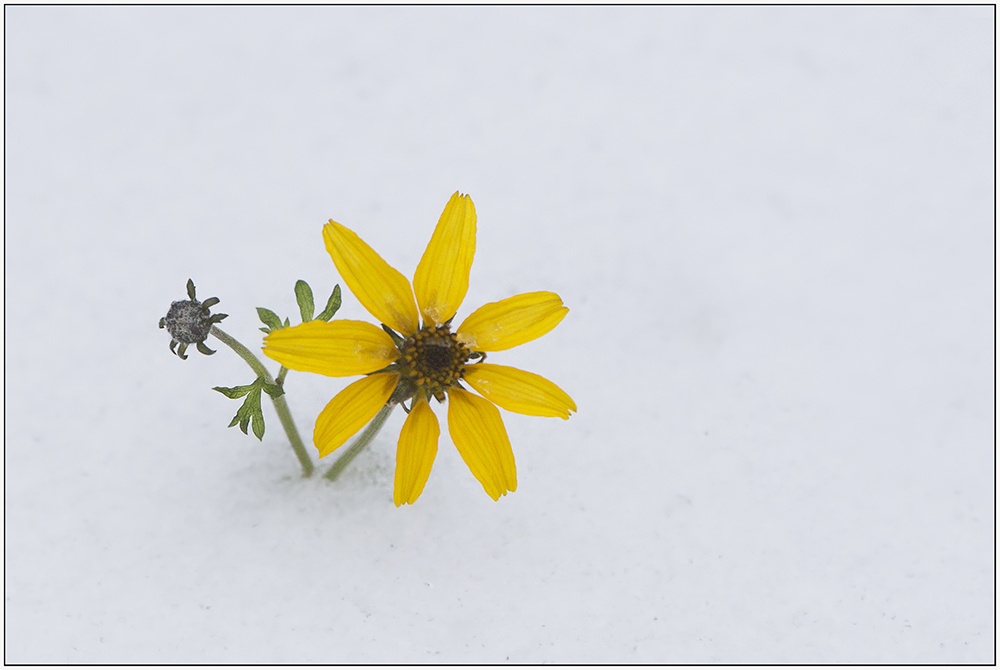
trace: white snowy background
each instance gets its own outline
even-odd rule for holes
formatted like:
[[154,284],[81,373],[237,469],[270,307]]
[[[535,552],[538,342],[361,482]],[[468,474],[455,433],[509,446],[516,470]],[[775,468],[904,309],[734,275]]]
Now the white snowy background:
[[[93,8],[5,7],[5,660],[9,662],[871,662],[990,663],[994,661],[994,7]],[[400,412],[337,484],[302,478],[270,404],[263,443],[226,426],[238,405],[210,388],[249,383],[254,375],[231,351],[177,360],[157,322],[193,277],[201,297],[220,296],[226,331],[259,348],[257,305],[297,318],[292,285],[305,278],[323,301],[339,277],[321,242],[321,227],[330,217],[349,226],[410,277],[442,209],[457,189],[472,194],[479,216],[478,247],[462,318],[481,304],[524,291],[556,290],[572,310],[561,326],[540,340],[489,358],[548,376],[574,397],[580,412],[567,421],[503,414],[518,464],[519,490],[494,503],[474,480],[443,430],[437,463],[417,505],[396,509],[390,499]],[[293,414],[306,437],[320,408],[349,381],[291,372],[286,385]],[[341,318],[370,318],[346,290]]]

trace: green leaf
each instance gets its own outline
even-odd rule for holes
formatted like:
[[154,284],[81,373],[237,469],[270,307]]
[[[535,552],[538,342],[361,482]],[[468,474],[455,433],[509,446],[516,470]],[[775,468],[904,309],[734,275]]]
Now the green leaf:
[[265,431],[265,427],[261,404],[261,393],[262,389],[266,391],[273,397],[277,397],[283,393],[282,389],[276,385],[267,384],[262,377],[258,377],[251,385],[241,386],[231,388],[215,387],[214,389],[231,398],[238,398],[244,396],[246,398],[228,427],[232,427],[238,424],[243,434],[248,434],[248,427],[252,427],[255,436],[261,441]]
[[229,388],[225,387],[213,387],[213,389],[232,399],[236,399],[244,396],[253,390],[256,383],[250,385],[233,387]]
[[276,384],[272,385],[265,382],[261,379],[261,384],[264,391],[273,399],[277,398],[284,394],[284,391],[282,387]]
[[196,293],[195,286],[193,283],[192,279],[189,278],[186,285],[187,293],[191,301],[196,300]]
[[307,282],[303,280],[298,280],[295,285],[294,290],[302,318],[303,323],[313,320],[313,317],[315,309],[313,295],[312,291]]
[[329,321],[339,309],[341,305],[341,290],[339,284],[335,286],[325,308],[317,317],[318,320]]
[[256,404],[252,407],[253,421],[253,431],[258,440],[262,441],[265,430],[264,420],[262,410],[260,403],[260,390],[257,391]]
[[282,329],[284,327],[281,322],[280,318],[272,311],[268,309],[260,307],[257,307],[257,312],[260,319],[265,325],[269,327],[269,332]]

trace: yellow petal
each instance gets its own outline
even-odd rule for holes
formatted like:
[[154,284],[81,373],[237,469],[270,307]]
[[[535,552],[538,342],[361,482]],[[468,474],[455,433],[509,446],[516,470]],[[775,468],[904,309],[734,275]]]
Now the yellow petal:
[[342,445],[369,422],[388,401],[399,379],[399,373],[384,373],[369,376],[350,384],[331,400],[317,418],[314,430],[313,441],[319,452],[319,458],[324,457]]
[[488,494],[495,500],[509,491],[516,491],[516,468],[510,442],[498,410],[492,403],[460,389],[453,388],[448,390],[448,419],[450,435],[464,461]]
[[393,501],[397,507],[405,503],[413,504],[421,494],[428,478],[436,455],[440,432],[438,420],[425,399],[416,402],[407,417],[400,434],[397,446]]
[[369,373],[382,369],[398,358],[399,353],[390,336],[380,328],[367,322],[347,320],[325,322],[316,320],[292,327],[274,331],[264,338],[264,354],[290,369],[333,376],[349,376]]
[[577,411],[576,404],[565,392],[553,383],[541,376],[511,367],[492,364],[480,363],[466,367],[463,380],[489,400],[505,410],[526,415],[569,418],[570,411]]
[[505,350],[538,338],[555,328],[569,311],[563,304],[561,298],[555,293],[543,291],[521,294],[496,302],[486,304],[467,317],[457,330],[458,339],[472,350],[486,352]]
[[389,265],[369,246],[352,231],[331,220],[323,229],[324,241],[327,249],[345,282],[361,303],[375,318],[399,332],[409,335],[418,330],[418,315],[409,281],[400,273]]
[[456,192],[445,207],[429,243],[414,274],[413,287],[425,323],[443,324],[455,315],[467,292],[470,269],[473,262],[476,240],[476,213],[471,197]]

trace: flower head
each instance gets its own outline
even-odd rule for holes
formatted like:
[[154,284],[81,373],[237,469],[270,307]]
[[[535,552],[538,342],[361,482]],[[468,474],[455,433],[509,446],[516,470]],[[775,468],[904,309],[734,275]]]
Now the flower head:
[[397,442],[394,504],[414,503],[423,490],[435,458],[440,429],[429,400],[448,401],[448,432],[466,464],[494,501],[516,488],[516,469],[510,443],[497,407],[520,414],[566,418],[577,409],[572,399],[556,385],[541,376],[511,367],[484,362],[487,353],[505,350],[538,338],[553,329],[569,312],[558,295],[550,292],[525,293],[479,307],[452,332],[451,323],[465,297],[475,250],[476,214],[471,197],[456,192],[447,204],[415,272],[412,284],[349,229],[331,220],[322,230],[326,247],[348,287],[383,327],[353,320],[314,321],[272,332],[265,339],[264,354],[291,369],[335,376],[367,375],[335,396],[317,418],[313,438],[321,458],[338,448],[370,421],[387,404],[401,404],[409,412]]
[[226,314],[211,314],[210,308],[221,301],[215,296],[202,302],[196,299],[196,289],[190,278],[187,283],[187,292],[190,300],[173,301],[166,316],[160,319],[158,328],[166,328],[171,336],[170,350],[184,360],[188,359],[185,351],[190,344],[195,344],[200,353],[207,355],[215,354],[214,350],[209,349],[204,343],[211,331],[212,326],[226,318]]

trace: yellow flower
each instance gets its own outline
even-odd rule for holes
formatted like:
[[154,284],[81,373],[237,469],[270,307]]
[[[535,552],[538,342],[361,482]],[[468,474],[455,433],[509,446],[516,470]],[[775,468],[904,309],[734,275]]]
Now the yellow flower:
[[[482,306],[470,314],[453,333],[450,324],[465,296],[475,249],[476,215],[471,197],[456,192],[447,204],[415,272],[412,285],[353,232],[332,220],[323,229],[325,245],[342,277],[359,301],[383,326],[353,320],[315,321],[272,332],[265,339],[264,354],[291,369],[333,376],[368,375],[337,394],[317,418],[313,439],[321,458],[334,451],[374,418],[384,406],[412,401],[397,443],[394,500],[396,506],[415,502],[423,490],[436,455],[440,428],[429,401],[448,399],[448,422],[451,438],[471,472],[494,500],[516,489],[516,470],[511,446],[497,407],[525,415],[568,418],[577,409],[573,400],[557,386],[541,376],[507,366],[485,363],[486,353],[505,350],[538,338],[552,330],[569,312],[558,295],[550,292],[525,293]],[[461,381],[484,397],[467,391]]]

